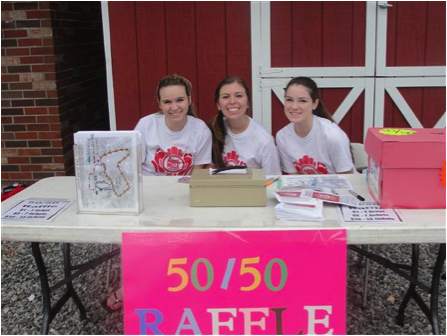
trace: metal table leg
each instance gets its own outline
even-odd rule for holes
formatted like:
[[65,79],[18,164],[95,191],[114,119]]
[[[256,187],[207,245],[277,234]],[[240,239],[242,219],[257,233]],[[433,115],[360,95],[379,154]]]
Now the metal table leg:
[[[404,313],[410,299],[413,298],[427,318],[430,322],[433,329],[433,334],[439,334],[440,330],[438,318],[439,294],[439,288],[442,270],[446,256],[446,248],[445,244],[440,244],[437,259],[433,271],[431,285],[428,286],[418,280],[419,254],[419,244],[412,244],[412,265],[405,265],[394,263],[387,259],[364,250],[354,245],[350,246],[351,249],[384,266],[409,281],[410,283],[409,287],[400,306],[397,317],[397,323],[402,326],[404,322]],[[430,294],[430,307],[425,303],[416,290],[417,289],[422,290]],[[409,274],[403,270],[410,270]]]
[[[48,334],[50,324],[60,310],[70,298],[73,298],[80,312],[81,321],[86,318],[86,312],[81,300],[74,289],[72,282],[74,279],[82,274],[119,254],[120,248],[93,259],[83,264],[74,266],[71,265],[70,250],[70,244],[64,243],[62,246],[64,261],[64,272],[65,278],[50,288],[46,269],[40,249],[40,243],[34,242],[32,244],[32,250],[37,266],[41,283],[43,306],[43,318],[41,330],[41,334]],[[67,290],[65,294],[59,299],[53,307],[51,305],[51,294],[64,285],[66,286]],[[77,270],[76,272],[72,273],[73,270]]]

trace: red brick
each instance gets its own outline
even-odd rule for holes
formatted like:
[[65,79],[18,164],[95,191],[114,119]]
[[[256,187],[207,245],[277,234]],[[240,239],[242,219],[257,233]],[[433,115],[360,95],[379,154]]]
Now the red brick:
[[32,173],[26,173],[20,172],[22,173],[10,173],[10,179],[15,180],[28,180],[32,179]]
[[47,81],[56,80],[56,75],[52,73],[48,74],[45,74],[45,78]]
[[50,2],[48,1],[41,1],[37,2],[39,3],[39,9],[50,9]]
[[27,11],[26,14],[27,14],[27,18],[30,19],[48,18],[51,18],[51,14],[50,11]]
[[55,56],[46,56],[44,57],[45,63],[56,63],[56,59]]
[[41,20],[41,27],[52,28],[53,28],[54,25],[52,20]]
[[29,148],[25,148],[27,149],[18,149],[18,155],[21,156],[36,156],[41,155],[41,149]]
[[19,39],[18,42],[19,42],[19,46],[23,47],[30,46],[42,46],[43,44],[43,43],[42,39]]
[[65,172],[55,172],[55,176],[67,176],[67,173]]
[[44,154],[44,156],[49,155],[53,156],[56,155],[61,155],[62,153],[62,149],[45,149],[45,148],[41,150],[43,156]]
[[58,97],[58,93],[57,90],[48,90],[47,93],[47,97],[49,98],[53,98]]
[[15,139],[14,134],[15,133],[10,133],[2,132],[1,134],[2,140],[13,140]]
[[19,66],[8,66],[8,73],[24,73],[31,72],[31,67],[28,65],[21,65]]
[[13,10],[13,5],[14,4],[5,2],[1,4],[1,10],[4,11],[9,11]]
[[52,163],[53,161],[53,157],[46,157],[40,156],[38,157],[30,157],[31,163]]
[[12,124],[12,119],[13,121],[12,117],[2,117],[1,119],[1,123],[2,125],[7,124]]
[[20,168],[21,171],[28,171],[26,172],[33,171],[37,171],[39,172],[43,170],[43,167],[40,165],[21,165]]
[[1,100],[1,106],[2,108],[7,107],[11,107],[11,101],[9,100]]
[[37,122],[40,123],[59,123],[60,121],[59,117],[57,116],[38,116],[37,118]]
[[41,22],[38,20],[17,20],[16,23],[16,27],[19,28],[36,28],[41,26]]
[[2,48],[9,48],[16,47],[18,46],[17,41],[16,39],[2,39],[2,40],[1,44]]
[[60,156],[57,156],[53,157],[54,164],[55,163],[65,163],[65,161],[64,157]]
[[20,107],[35,106],[35,101],[33,100],[27,100],[21,99],[23,100],[14,100],[12,101],[12,105],[15,107]]
[[49,131],[50,129],[50,125],[48,124],[28,124],[27,127],[28,131],[35,131],[33,132],[42,131]]
[[36,100],[36,106],[57,106],[58,104],[58,99],[40,99]]
[[3,30],[10,29],[14,29],[16,28],[16,24],[15,21],[6,21],[2,20],[1,25],[1,29]]
[[2,170],[2,171],[9,172],[15,172],[20,171],[19,165],[3,165],[1,166]]
[[38,141],[30,140],[32,141],[28,141],[28,146],[31,148],[37,148],[52,147],[51,145],[51,141],[44,141],[36,140]]
[[8,160],[9,163],[14,164],[26,164],[30,163],[30,158],[28,157],[9,157]]
[[27,142],[25,141],[2,141],[2,143],[4,143],[6,148],[24,148],[28,147]]
[[9,56],[25,56],[30,55],[30,49],[28,48],[8,48],[10,49],[6,49],[6,55]]
[[23,96],[23,92],[17,91],[5,91],[7,92],[2,92],[1,97],[4,98],[22,98]]
[[54,48],[52,47],[44,47],[40,48],[32,48],[31,51],[31,55],[49,55],[54,54]]
[[50,177],[54,177],[55,175],[54,173],[50,173],[47,172],[43,173],[33,173],[33,178],[36,179],[41,179]]
[[[23,37],[27,37],[28,35],[28,33],[26,29],[21,29],[23,30],[6,30],[3,32],[5,38],[12,38]],[[3,5],[2,6],[3,8]]]
[[[47,114],[47,109],[45,108],[40,107],[38,108],[25,108],[25,115],[38,115]],[[32,92],[31,90],[30,92]]]
[[14,123],[21,124],[26,123],[24,124],[31,123],[36,123],[36,117],[31,116],[28,116],[24,117],[14,117]]
[[22,64],[37,64],[44,63],[44,57],[40,56],[35,56],[31,57],[21,57],[20,59]]
[[62,145],[62,141],[60,140],[54,140],[52,141],[51,142],[51,147],[54,148],[60,148],[64,147]]
[[51,131],[61,131],[61,124],[52,124],[50,125],[51,127]]
[[60,111],[59,107],[49,107],[48,110],[48,114],[57,114],[57,116],[60,112]]
[[15,2],[14,5],[14,9],[17,10],[29,10],[38,9],[38,3],[37,1],[35,2]]
[[37,133],[29,132],[19,132],[15,134],[16,138],[17,139],[19,140],[38,139],[38,135]]
[[61,136],[60,132],[42,132],[40,133],[39,134],[39,139],[60,139],[61,137]]
[[33,65],[32,67],[32,71],[35,72],[44,72],[42,73],[49,72],[55,72],[56,70],[56,66],[53,64],[49,65]]
[[10,86],[10,90],[31,90],[33,87],[32,83],[10,83],[9,86]]
[[42,39],[42,45],[47,46],[54,46],[55,43],[53,38],[44,38],[46,39]]
[[[46,98],[47,93],[44,91],[24,91],[24,98]],[[45,112],[46,114],[46,111]]]
[[19,82],[20,80],[20,76],[18,75],[2,75],[1,78],[2,82]]
[[6,180],[10,180],[11,179],[10,177],[10,173],[8,173],[2,172],[1,175],[2,182]]
[[24,115],[24,111],[23,108],[14,108],[8,109],[4,108],[3,110],[2,108],[2,115],[7,116],[15,116]]
[[6,132],[17,132],[26,131],[26,125],[2,125],[3,130]]

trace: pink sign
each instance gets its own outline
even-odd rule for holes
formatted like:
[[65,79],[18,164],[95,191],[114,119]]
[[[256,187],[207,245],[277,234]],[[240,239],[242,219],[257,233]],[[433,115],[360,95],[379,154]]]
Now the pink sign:
[[334,334],[345,334],[346,230],[310,230],[306,231],[233,231],[211,232],[123,233],[122,253],[124,292],[125,334]]

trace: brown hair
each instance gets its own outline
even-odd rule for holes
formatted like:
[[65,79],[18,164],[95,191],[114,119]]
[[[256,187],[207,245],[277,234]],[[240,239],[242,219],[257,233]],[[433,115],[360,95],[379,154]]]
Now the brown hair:
[[[225,167],[222,155],[224,150],[225,140],[227,133],[224,122],[224,117],[223,112],[219,110],[218,114],[214,117],[208,122],[208,127],[210,128],[213,137],[212,152],[213,163],[219,168]],[[217,105],[222,87],[229,84],[237,83],[241,85],[244,89],[248,98],[249,105],[251,101],[251,93],[249,88],[247,84],[241,77],[237,76],[228,76],[221,81],[217,86],[215,92],[214,100]]]
[[305,87],[308,91],[314,103],[317,98],[319,100],[319,104],[313,112],[313,114],[318,116],[329,120],[334,123],[334,121],[330,113],[328,112],[319,96],[319,92],[317,84],[311,78],[305,77],[296,77],[289,81],[285,89],[285,93],[291,85],[301,85]]
[[184,77],[176,74],[174,74],[165,77],[160,81],[156,89],[156,95],[159,102],[160,100],[160,90],[165,87],[178,85],[183,86],[188,97],[191,97],[191,102],[189,106],[187,114],[192,116],[197,117],[197,111],[193,102],[192,101],[192,85],[190,81]]
[[[307,88],[311,97],[313,102],[317,99],[320,101],[317,107],[313,112],[313,114],[326,119],[330,120],[331,122],[335,122],[330,114],[325,107],[322,101],[319,97],[319,92],[317,84],[311,78],[305,77],[296,77],[289,81],[285,89],[285,93],[291,85],[301,85]],[[354,163],[354,158],[352,145],[350,144],[350,149],[351,159]]]

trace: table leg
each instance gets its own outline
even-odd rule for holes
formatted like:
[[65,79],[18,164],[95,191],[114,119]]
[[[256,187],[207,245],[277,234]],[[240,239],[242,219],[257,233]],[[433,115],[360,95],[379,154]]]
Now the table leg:
[[[410,300],[414,296],[416,287],[414,283],[410,283],[409,287],[399,308],[397,319],[397,324],[403,327],[404,323],[404,316],[405,310]],[[412,244],[412,255],[411,276],[415,279],[417,279],[418,275],[419,253],[419,244]]]
[[[86,313],[85,308],[81,300],[77,294],[73,286],[72,281],[70,281],[66,283],[67,291],[71,297],[72,297],[76,304],[80,312],[80,317],[83,321],[86,317]],[[64,273],[66,278],[70,276],[71,276],[72,267],[71,263],[70,248],[70,244],[66,243],[62,243],[62,247],[64,258]]]
[[[47,273],[40,249],[40,243],[34,242],[32,244],[32,250],[37,266],[41,283],[43,306],[43,318],[41,330],[41,334],[48,334],[50,324],[60,310],[70,298],[73,298],[80,312],[81,321],[86,318],[86,312],[81,300],[74,289],[72,282],[75,278],[92,269],[120,253],[120,248],[88,261],[83,264],[72,266],[70,254],[70,243],[62,243],[62,249],[64,260],[64,276],[66,277],[51,287],[49,285]],[[51,294],[63,286],[66,286],[67,291],[55,304],[54,306],[51,306]],[[75,269],[76,271],[72,273]]]
[[[427,286],[418,279],[419,255],[419,244],[412,244],[412,261],[411,265],[396,264],[387,259],[364,250],[354,245],[350,246],[351,249],[391,270],[410,282],[409,287],[399,308],[397,319],[397,324],[403,326],[404,322],[404,316],[405,310],[410,300],[413,299],[421,309],[429,321],[433,329],[433,334],[439,334],[440,332],[438,317],[439,295],[439,288],[442,271],[446,256],[446,248],[445,243],[439,245],[439,250],[434,269],[433,269],[431,285]],[[430,294],[430,308],[424,301],[415,289],[418,289]],[[406,271],[410,271],[409,275]]]
[[41,334],[48,335],[50,320],[51,322],[51,307],[50,290],[48,281],[47,272],[43,260],[40,249],[40,244],[33,241],[32,246],[32,250],[37,266],[39,274],[41,285],[43,305],[43,318],[41,330]]
[[[446,256],[446,249],[445,244],[440,244],[437,259],[434,267],[430,289],[427,291],[430,295],[430,308],[428,308],[424,301],[416,291],[416,284],[411,283],[400,306],[397,318],[397,323],[403,327],[404,321],[404,312],[410,300],[412,297],[427,317],[432,327],[434,335],[440,335],[440,329],[438,317],[439,295],[439,288],[442,270]],[[411,274],[414,279],[417,279],[418,273],[419,251],[419,246],[415,244],[413,245],[412,260],[412,265]]]

